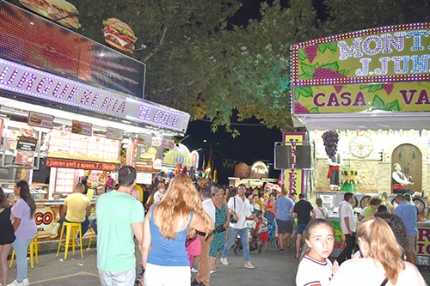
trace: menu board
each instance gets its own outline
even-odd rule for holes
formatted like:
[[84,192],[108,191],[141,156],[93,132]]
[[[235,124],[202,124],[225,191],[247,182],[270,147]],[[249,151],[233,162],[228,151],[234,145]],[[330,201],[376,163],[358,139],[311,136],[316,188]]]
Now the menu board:
[[64,158],[70,159],[98,161],[118,163],[120,160],[120,151],[121,141],[111,139],[107,139],[103,136],[93,135],[94,136],[89,136],[71,133],[72,132],[56,129],[52,129],[50,135],[48,154],[49,157]]
[[77,178],[75,175],[75,169],[58,168],[56,176],[55,191],[57,193],[71,193],[74,191],[75,179]]
[[15,126],[8,126],[5,136],[4,145],[5,154],[7,158],[5,164],[21,165],[22,168],[32,168],[34,164],[34,160],[35,152],[37,148],[39,132],[35,131],[36,130],[26,124],[22,123]]

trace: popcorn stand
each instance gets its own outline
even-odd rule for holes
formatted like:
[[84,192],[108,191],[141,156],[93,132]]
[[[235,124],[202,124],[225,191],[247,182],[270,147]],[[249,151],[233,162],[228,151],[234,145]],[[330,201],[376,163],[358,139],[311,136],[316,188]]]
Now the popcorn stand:
[[[356,213],[365,207],[368,199],[383,192],[388,192],[390,201],[394,197],[392,193],[392,176],[394,163],[399,163],[405,175],[413,178],[414,184],[406,186],[413,191],[429,194],[430,176],[429,170],[430,162],[430,76],[428,60],[430,43],[429,34],[430,23],[419,23],[368,29],[295,44],[291,48],[291,67],[293,114],[307,131],[307,138],[315,144],[315,156],[316,164],[309,179],[309,188],[316,196],[322,198],[331,215],[330,219],[337,230],[336,246],[340,246],[341,237],[337,212],[338,203],[343,200],[344,191],[354,191],[356,202]],[[430,221],[427,220],[428,206],[427,198],[415,197],[414,201],[421,213],[422,221],[418,223],[417,248],[417,264],[430,265]],[[350,184],[348,188],[337,191],[330,191],[327,172],[333,151],[341,157],[344,164],[338,164],[341,173],[339,185]],[[322,136],[328,129],[337,132],[338,142],[327,140]]]

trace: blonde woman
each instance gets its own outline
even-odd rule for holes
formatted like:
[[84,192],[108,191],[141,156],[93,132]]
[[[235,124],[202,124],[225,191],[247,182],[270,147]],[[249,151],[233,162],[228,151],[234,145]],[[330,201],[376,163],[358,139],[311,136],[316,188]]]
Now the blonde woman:
[[142,250],[143,266],[145,270],[144,277],[144,286],[160,285],[171,286],[184,285],[190,285],[191,274],[188,256],[185,247],[185,241],[187,236],[194,237],[197,231],[204,233],[206,237],[209,236],[214,228],[214,224],[204,210],[202,204],[200,196],[190,178],[184,174],[179,174],[171,181],[162,201],[154,205],[150,208],[144,221],[144,229]]
[[321,198],[317,198],[316,201],[317,208],[315,208],[315,210],[316,214],[315,219],[327,219],[328,215],[328,211],[327,210],[322,204],[322,200]]
[[[342,264],[330,282],[329,286],[344,285],[348,285],[352,286],[357,285],[407,285],[422,286],[427,285],[417,268],[412,264],[401,259],[403,249],[398,243],[389,225],[381,219],[376,217],[367,219],[360,223],[357,233],[360,250],[363,258],[353,259],[348,260]],[[351,273],[360,273],[366,275],[360,275],[352,279]]]
[[393,214],[394,210],[394,208],[390,201],[388,199],[388,194],[385,192],[384,191],[381,195],[381,205],[385,206],[386,207],[389,214]]

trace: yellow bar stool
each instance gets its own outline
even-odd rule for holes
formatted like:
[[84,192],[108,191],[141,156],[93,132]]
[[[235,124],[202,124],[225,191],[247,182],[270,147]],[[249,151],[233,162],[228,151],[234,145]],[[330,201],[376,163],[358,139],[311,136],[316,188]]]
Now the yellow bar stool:
[[90,223],[89,230],[86,232],[90,234],[89,243],[87,249],[87,251],[90,251],[91,247],[92,240],[97,241],[97,235],[96,235],[94,230],[91,225]]
[[[34,268],[34,258],[35,256],[36,264],[40,263],[38,261],[38,253],[39,247],[37,237],[35,237],[30,243],[28,251],[28,253],[30,256],[30,264],[31,268]],[[11,268],[13,264],[15,253],[14,249],[12,252],[11,259],[9,267]]]
[[[72,255],[74,255],[75,251],[75,247],[77,244],[75,241],[76,238],[78,233],[80,234],[79,246],[80,246],[81,257],[84,258],[83,252],[83,248],[82,244],[83,239],[81,223],[64,222],[62,225],[59,243],[58,242],[58,247],[56,255],[57,257],[59,253],[61,246],[65,246],[64,253],[64,260],[66,260],[67,259],[68,249],[71,241],[72,251]],[[63,243],[63,237],[65,235],[65,240]],[[64,230],[66,230],[65,234],[64,231]]]

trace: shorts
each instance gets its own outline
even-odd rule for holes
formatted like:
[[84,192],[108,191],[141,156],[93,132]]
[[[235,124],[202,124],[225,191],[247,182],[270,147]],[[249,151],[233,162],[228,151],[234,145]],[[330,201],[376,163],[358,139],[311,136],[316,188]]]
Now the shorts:
[[416,236],[409,236],[408,234],[408,239],[409,245],[407,250],[405,251],[410,252],[414,252],[415,254],[416,244]]
[[268,232],[269,231],[264,231],[266,232],[261,232],[258,237],[258,238],[260,242],[264,242],[269,241]]
[[282,220],[278,219],[276,219],[276,220],[278,227],[278,234],[292,234],[294,226],[292,221],[287,220],[287,221]]
[[[167,286],[190,285],[191,277],[191,272],[189,266],[161,266],[147,263],[146,269],[144,273],[144,286],[157,286],[162,285]],[[134,285],[133,283],[128,285]]]
[[127,271],[114,272],[101,270],[99,268],[98,272],[99,272],[100,281],[102,286],[109,286],[113,285],[122,286],[134,285],[136,277],[136,269],[134,269]]
[[297,233],[298,235],[302,235],[304,230],[306,229],[307,225],[308,224],[298,224],[297,227]]

